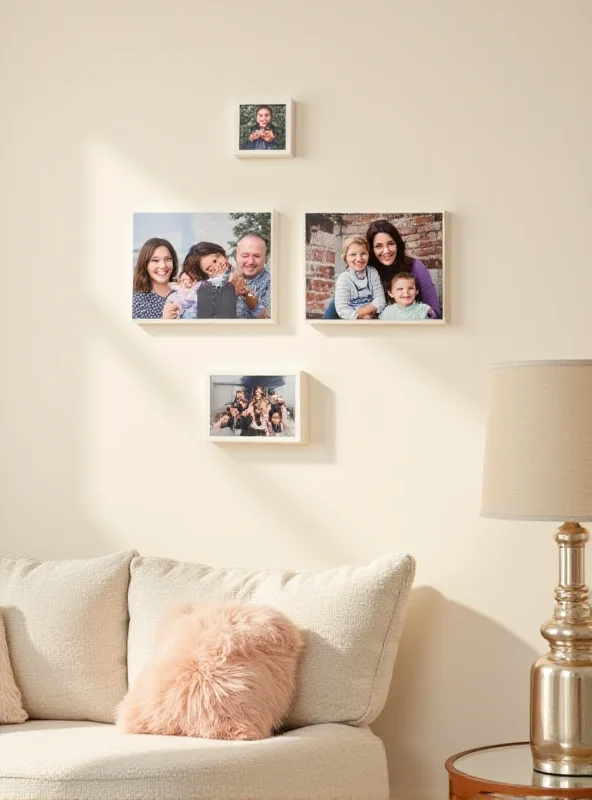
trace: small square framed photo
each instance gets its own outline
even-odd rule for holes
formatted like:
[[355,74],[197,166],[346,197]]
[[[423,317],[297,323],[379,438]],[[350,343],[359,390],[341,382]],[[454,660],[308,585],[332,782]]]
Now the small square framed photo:
[[277,294],[275,282],[276,212],[239,211],[235,212],[142,212],[133,214],[133,244],[131,257],[132,305],[133,322],[179,325],[222,323],[268,324],[276,321]]
[[307,389],[306,373],[299,371],[282,375],[262,374],[223,374],[213,373],[208,376],[207,395],[207,405],[208,413],[206,439],[215,443],[250,444],[305,444],[308,438]]
[[391,324],[421,324],[432,326],[447,322],[446,269],[445,261],[446,243],[445,230],[446,212],[440,211],[420,212],[362,213],[349,212],[307,213],[305,220],[306,295],[305,304],[307,322],[366,325]]
[[293,146],[294,104],[292,100],[287,100],[279,103],[240,103],[236,111],[235,148],[235,155],[240,158],[292,157],[294,155]]

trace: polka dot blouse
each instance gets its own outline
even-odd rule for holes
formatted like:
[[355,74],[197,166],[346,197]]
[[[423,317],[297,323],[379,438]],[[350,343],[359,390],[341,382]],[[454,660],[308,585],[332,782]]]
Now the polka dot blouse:
[[133,292],[132,315],[132,319],[161,319],[166,299],[153,292],[146,293],[140,292]]

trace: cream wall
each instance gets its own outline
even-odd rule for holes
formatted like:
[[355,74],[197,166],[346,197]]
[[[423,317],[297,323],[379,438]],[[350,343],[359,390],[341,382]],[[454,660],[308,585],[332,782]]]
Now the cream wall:
[[[589,99],[592,4],[586,0],[385,0],[273,3],[135,0],[91,2],[6,0],[2,5],[2,240],[4,273],[1,550],[46,557],[88,556],[125,548],[215,564],[280,565],[309,569],[369,560],[387,550],[406,550],[417,556],[418,570],[389,702],[375,729],[385,739],[394,797],[430,799],[446,796],[445,757],[459,749],[528,737],[528,668],[544,647],[537,628],[550,612],[557,565],[551,525],[486,521],[478,516],[487,366],[493,360],[590,356],[591,279],[589,242],[592,120]],[[132,211],[235,209],[280,211],[280,324],[272,329],[140,327],[128,322]],[[302,323],[303,215],[306,210],[384,211],[448,209],[450,326],[315,328]],[[199,439],[206,371],[248,370],[252,367],[307,370],[311,380],[312,444],[302,448],[221,448]],[[236,100],[290,95],[297,103],[296,160],[241,161],[232,157],[232,113]]]

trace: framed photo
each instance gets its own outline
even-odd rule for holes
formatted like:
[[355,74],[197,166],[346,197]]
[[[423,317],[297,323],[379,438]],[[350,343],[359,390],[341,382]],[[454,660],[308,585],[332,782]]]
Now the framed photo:
[[306,373],[299,371],[282,375],[270,375],[236,374],[232,375],[210,374],[208,378],[208,391],[207,400],[208,416],[207,439],[217,443],[248,444],[302,444],[308,440]]
[[274,211],[217,213],[207,212],[142,212],[133,214],[132,291],[132,318],[134,322],[178,325],[183,324],[227,323],[266,324],[275,321],[276,295],[274,272],[276,240],[276,215]]
[[249,158],[290,157],[294,155],[293,146],[294,104],[292,100],[287,100],[283,102],[266,104],[256,103],[249,103],[239,104],[236,111],[235,150],[235,156],[242,158]]
[[306,283],[306,320],[310,322],[344,324],[415,324],[436,325],[446,322],[445,269],[445,212],[348,213],[307,213],[305,221]]

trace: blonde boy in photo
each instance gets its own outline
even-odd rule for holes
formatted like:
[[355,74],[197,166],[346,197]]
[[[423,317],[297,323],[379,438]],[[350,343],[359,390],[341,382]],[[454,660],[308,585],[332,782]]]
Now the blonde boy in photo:
[[342,251],[342,258],[348,268],[337,278],[335,285],[335,305],[338,316],[344,320],[367,319],[374,319],[384,310],[386,303],[384,292],[378,271],[373,267],[368,266],[369,256],[368,245],[365,238],[360,236],[351,236],[344,239]]

